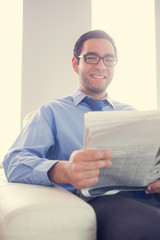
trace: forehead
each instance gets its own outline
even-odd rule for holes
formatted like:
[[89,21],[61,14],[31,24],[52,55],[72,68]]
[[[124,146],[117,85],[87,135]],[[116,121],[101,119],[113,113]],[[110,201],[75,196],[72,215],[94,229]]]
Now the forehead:
[[113,46],[111,42],[109,40],[105,39],[98,39],[94,38],[96,39],[89,39],[84,42],[82,48],[81,54],[86,54],[88,52],[95,52],[101,56],[103,56],[107,54],[111,54],[115,55]]

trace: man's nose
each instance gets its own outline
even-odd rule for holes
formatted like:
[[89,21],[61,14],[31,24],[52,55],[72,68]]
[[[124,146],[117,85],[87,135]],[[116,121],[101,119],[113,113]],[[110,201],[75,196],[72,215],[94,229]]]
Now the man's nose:
[[106,65],[104,63],[103,59],[99,59],[101,60],[96,64],[96,68],[98,68],[104,70],[106,69]]

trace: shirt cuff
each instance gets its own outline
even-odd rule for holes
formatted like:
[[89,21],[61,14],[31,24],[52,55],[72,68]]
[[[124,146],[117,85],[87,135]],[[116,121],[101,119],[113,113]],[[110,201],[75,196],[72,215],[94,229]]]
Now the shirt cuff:
[[32,173],[33,179],[32,178],[34,184],[35,181],[35,184],[42,185],[47,185],[56,186],[57,184],[49,180],[51,179],[48,178],[48,174],[47,174],[50,168],[56,164],[56,163],[60,161],[57,160],[46,160],[42,162],[38,166],[33,169],[33,175]]

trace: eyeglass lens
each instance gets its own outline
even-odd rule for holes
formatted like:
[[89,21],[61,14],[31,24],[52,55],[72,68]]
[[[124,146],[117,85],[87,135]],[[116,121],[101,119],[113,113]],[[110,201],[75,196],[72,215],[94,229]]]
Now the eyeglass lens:
[[112,66],[116,64],[116,59],[115,59],[111,57],[104,57],[102,58],[98,56],[94,55],[86,55],[85,58],[86,63],[96,64],[101,60],[99,59],[103,59],[104,64],[107,65]]

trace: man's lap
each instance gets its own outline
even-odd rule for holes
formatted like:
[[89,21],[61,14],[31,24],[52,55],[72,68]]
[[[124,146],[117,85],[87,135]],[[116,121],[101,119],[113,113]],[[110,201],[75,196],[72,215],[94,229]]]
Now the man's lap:
[[156,194],[151,198],[144,199],[143,196],[138,198],[137,198],[135,193],[125,192],[121,192],[121,193],[114,195],[100,197],[93,199],[89,201],[90,205],[94,208],[97,218],[97,240],[105,240],[109,239],[113,240],[117,240],[121,239],[126,240],[137,240],[141,239],[148,240],[150,239],[155,240],[160,240],[160,202]]

